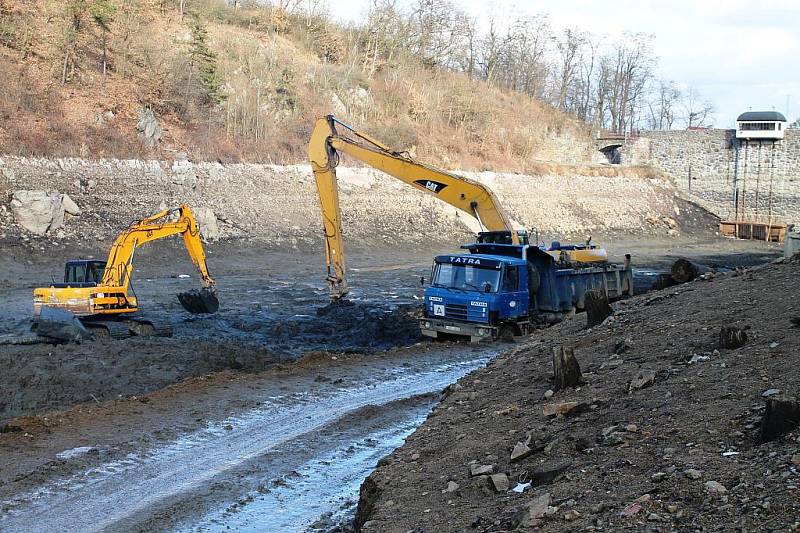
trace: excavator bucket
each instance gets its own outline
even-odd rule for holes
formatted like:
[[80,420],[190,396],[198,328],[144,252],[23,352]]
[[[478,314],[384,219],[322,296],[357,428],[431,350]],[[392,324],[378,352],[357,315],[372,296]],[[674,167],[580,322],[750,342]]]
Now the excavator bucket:
[[58,342],[79,342],[93,338],[92,336],[83,325],[80,320],[70,311],[63,309],[48,307],[43,307],[34,324],[37,335]]
[[194,289],[177,295],[180,302],[187,311],[194,314],[211,314],[217,312],[219,308],[219,301],[214,289],[204,288],[202,289]]

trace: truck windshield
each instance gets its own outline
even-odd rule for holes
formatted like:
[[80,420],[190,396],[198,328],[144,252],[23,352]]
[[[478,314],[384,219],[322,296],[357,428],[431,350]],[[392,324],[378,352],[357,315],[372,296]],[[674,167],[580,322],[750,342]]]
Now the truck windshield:
[[496,292],[499,285],[501,271],[494,268],[483,268],[470,265],[459,265],[448,263],[437,263],[436,266],[432,285],[437,287],[485,292],[488,283],[489,288],[489,292]]

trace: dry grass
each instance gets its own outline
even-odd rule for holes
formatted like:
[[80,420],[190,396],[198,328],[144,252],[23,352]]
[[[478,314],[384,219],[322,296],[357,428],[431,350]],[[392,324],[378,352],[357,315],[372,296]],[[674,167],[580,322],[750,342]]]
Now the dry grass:
[[[424,161],[452,168],[535,172],[547,162],[587,162],[591,152],[589,127],[539,102],[448,71],[426,68],[411,62],[391,66],[370,77],[361,71],[359,58],[348,56],[347,33],[324,21],[295,21],[274,10],[232,11],[214,0],[200,1],[228,98],[218,109],[204,109],[187,96],[187,26],[172,9],[163,14],[148,2],[127,2],[136,7],[118,15],[110,47],[112,71],[103,78],[98,55],[99,33],[86,21],[79,40],[79,67],[70,82],[62,84],[62,28],[67,24],[62,3],[51,0],[4,0],[3,23],[0,27],[0,68],[5,74],[0,100],[0,153],[103,157],[165,157],[175,150],[186,150],[193,159],[287,163],[304,161],[310,127],[317,116],[333,113],[398,149],[409,151]],[[135,127],[139,107],[153,107],[166,134],[159,150],[149,152],[140,144]],[[110,110],[114,119],[100,122],[97,117]],[[607,176],[600,167],[593,172]]]

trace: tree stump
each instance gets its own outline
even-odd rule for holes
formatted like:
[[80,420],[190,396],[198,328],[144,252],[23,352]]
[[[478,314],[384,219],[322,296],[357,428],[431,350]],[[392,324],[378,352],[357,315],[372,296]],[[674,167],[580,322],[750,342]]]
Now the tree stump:
[[782,399],[773,398],[766,401],[766,409],[762,419],[760,430],[760,439],[761,443],[770,441],[792,431],[800,425],[800,403],[794,400]]
[[725,349],[735,349],[744,346],[748,339],[746,332],[740,328],[729,326],[723,326],[720,331],[719,336],[719,347]]
[[604,291],[597,289],[593,289],[586,292],[584,298],[584,302],[587,318],[587,327],[593,327],[601,323],[607,318],[613,314],[613,310],[610,305],[607,296]]
[[677,259],[671,268],[670,275],[673,280],[678,284],[686,283],[695,279],[700,275],[708,271],[708,268],[701,265],[695,264],[685,259]]
[[574,355],[574,348],[561,346],[553,347],[554,390],[556,391],[567,388],[576,386],[582,384],[582,376],[580,367]]

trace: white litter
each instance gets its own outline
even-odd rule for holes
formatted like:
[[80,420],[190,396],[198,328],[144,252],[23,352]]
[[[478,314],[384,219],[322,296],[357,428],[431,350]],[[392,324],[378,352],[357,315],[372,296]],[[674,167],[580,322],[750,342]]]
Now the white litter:
[[522,493],[526,490],[532,486],[531,482],[527,482],[529,483],[519,483],[510,491],[517,493]]

